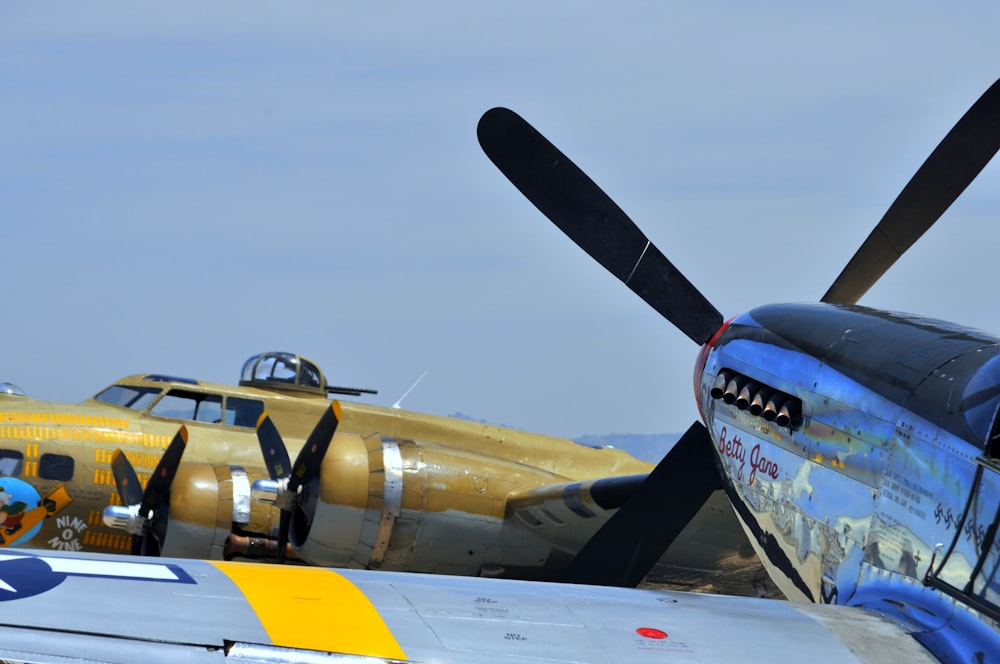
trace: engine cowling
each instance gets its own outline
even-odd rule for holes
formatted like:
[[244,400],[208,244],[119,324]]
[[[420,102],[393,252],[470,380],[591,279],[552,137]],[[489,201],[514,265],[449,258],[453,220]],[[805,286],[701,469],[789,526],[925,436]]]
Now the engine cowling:
[[232,552],[231,534],[235,533],[249,536],[256,535],[270,539],[276,531],[280,514],[276,508],[250,499],[250,485],[257,479],[266,478],[266,470],[221,464],[185,463],[179,467],[171,489],[168,522],[161,553],[166,556],[211,559],[222,559]]
[[521,530],[522,537],[501,537],[507,495],[520,487],[541,485],[557,481],[551,473],[509,460],[459,449],[405,439],[374,435],[367,437],[337,433],[324,459],[318,478],[302,489],[306,493],[292,521],[290,539],[300,558],[316,565],[475,575],[486,569],[515,564],[532,567],[544,565],[551,547]]
[[[318,478],[302,488],[305,495],[301,508],[296,511],[290,528],[290,541],[301,558],[313,564],[340,567],[351,566],[351,560],[355,558],[362,538],[370,492],[382,490],[380,486],[371,486],[368,448],[364,439],[355,435],[337,434],[324,457]],[[375,435],[373,440],[380,441]]]

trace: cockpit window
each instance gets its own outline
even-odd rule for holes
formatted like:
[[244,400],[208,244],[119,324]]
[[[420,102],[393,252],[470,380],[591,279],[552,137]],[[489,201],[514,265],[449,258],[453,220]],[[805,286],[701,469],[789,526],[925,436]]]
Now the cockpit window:
[[203,422],[218,423],[222,421],[222,399],[220,395],[199,393],[182,390],[171,390],[150,409],[150,414],[157,416]]
[[162,388],[139,387],[120,385],[113,385],[95,396],[95,400],[136,410],[143,410],[162,392]]
[[1000,398],[1000,356],[995,356],[982,365],[969,380],[964,389],[958,407],[971,431],[981,440],[985,440],[985,448],[988,456],[995,459],[1000,457]]
[[260,416],[263,412],[263,404],[261,401],[236,397],[228,397],[225,402],[225,423],[233,426],[250,427],[256,427],[257,421]]
[[224,399],[222,395],[176,389],[172,389],[150,408],[150,415],[162,417],[208,423],[224,424],[235,426],[252,428],[256,426],[257,420],[264,409],[263,402],[258,400],[235,397],[228,397]]

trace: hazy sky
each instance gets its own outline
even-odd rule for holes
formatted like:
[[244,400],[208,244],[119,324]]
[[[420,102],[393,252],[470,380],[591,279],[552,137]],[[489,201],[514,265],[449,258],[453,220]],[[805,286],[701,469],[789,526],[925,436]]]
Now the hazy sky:
[[[764,302],[817,300],[919,165],[960,116],[1000,74],[1000,3],[840,2],[827,11],[803,2],[719,3],[411,3],[241,2],[4,3],[0,8],[0,269],[3,281],[0,377],[43,399],[81,401],[124,374],[161,372],[232,383],[247,356],[265,350],[291,350],[317,361],[333,383],[379,389],[373,403],[392,404],[425,369],[430,373],[403,404],[415,410],[454,413],[552,434],[682,431],[695,418],[691,373],[697,347],[579,250],[526,201],[480,151],[474,130],[481,113],[498,104],[517,110],[600,184],[727,318]],[[908,255],[861,301],[865,304],[941,317],[999,333],[1000,169],[995,162]]]

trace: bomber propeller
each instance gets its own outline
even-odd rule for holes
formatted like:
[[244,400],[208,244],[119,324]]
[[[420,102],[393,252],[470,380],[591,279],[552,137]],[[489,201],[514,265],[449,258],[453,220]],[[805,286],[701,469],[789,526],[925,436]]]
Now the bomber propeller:
[[188,436],[186,427],[182,425],[159,461],[144,490],[133,467],[121,450],[116,450],[112,457],[111,466],[122,505],[106,507],[103,513],[103,520],[109,527],[127,530],[132,536],[131,554],[159,556],[167,528],[167,513],[169,509],[169,490],[186,447]]
[[[722,327],[723,316],[646,237],[625,213],[579,168],[525,120],[509,109],[495,108],[484,113],[476,132],[486,155],[535,206],[579,246],[697,344],[703,345]],[[941,216],[1000,148],[1000,80],[993,84],[951,130],[909,182],[872,233],[822,299],[830,303],[853,304]],[[681,441],[679,454],[666,457],[608,523],[587,544],[567,571],[565,580],[606,585],[634,584],[644,576],[685,524],[672,515],[664,537],[661,519],[675,509],[687,519],[697,511],[722,478],[710,455],[698,453],[698,446],[707,451],[712,442],[705,427],[692,427]]]
[[276,505],[280,510],[277,562],[285,562],[291,522],[294,513],[302,504],[306,496],[303,491],[319,474],[320,466],[341,418],[340,402],[334,400],[313,429],[296,459],[294,466],[290,465],[288,452],[278,431],[266,412],[257,421],[257,435],[271,480],[256,480],[252,487],[252,494],[255,499]]

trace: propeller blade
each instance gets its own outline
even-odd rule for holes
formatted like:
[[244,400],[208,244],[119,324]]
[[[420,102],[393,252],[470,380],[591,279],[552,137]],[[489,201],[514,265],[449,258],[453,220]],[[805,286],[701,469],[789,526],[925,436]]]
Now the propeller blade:
[[159,556],[166,527],[166,519],[160,512],[169,494],[170,487],[175,476],[187,444],[188,436],[186,427],[182,425],[160,459],[148,482],[139,507],[139,514],[148,519],[142,535],[133,537],[132,552],[144,556]]
[[935,149],[904,188],[877,225],[823,297],[823,303],[855,304],[916,240],[935,223],[975,178],[1000,148],[1000,80],[997,80],[970,108]]
[[637,294],[649,305],[697,343],[703,344],[720,328],[723,317],[707,300],[648,239],[620,208],[579,168],[525,120],[509,109],[495,108],[485,112],[479,123],[477,133],[482,149],[504,175],[547,217],[585,251]]
[[149,480],[141,501],[140,513],[144,516],[160,507],[166,498],[187,444],[188,435],[186,427],[182,425],[161,458]]
[[121,450],[114,450],[111,461],[111,468],[116,484],[118,495],[123,506],[134,505],[141,503],[143,495],[143,489],[133,467]]
[[257,434],[266,467],[272,480],[288,476],[291,470],[291,465],[287,450],[279,433],[272,421],[266,413],[262,413],[257,422]]
[[182,425],[160,459],[143,491],[134,469],[123,452],[116,449],[112,456],[111,467],[122,506],[108,506],[103,513],[103,519],[109,527],[124,529],[132,534],[132,555],[159,555],[160,544],[165,534],[167,521],[163,509],[168,497],[171,484],[175,476],[187,444],[188,436],[186,427]]
[[585,545],[564,572],[560,581],[596,585],[634,587],[645,577],[675,539],[719,486],[722,480],[716,464],[712,441],[706,428],[699,422],[695,422],[623,505]]
[[[271,486],[261,490],[268,498],[259,498],[268,502],[273,502],[280,508],[277,560],[280,564],[285,561],[293,514],[301,500],[300,489],[318,477],[321,464],[341,418],[341,405],[334,399],[314,428],[297,456],[294,466],[289,464],[287,451],[278,431],[266,414],[262,414],[257,423],[258,438],[272,481]],[[258,490],[259,483],[255,483],[254,490]],[[260,479],[260,484],[268,483]]]
[[292,512],[287,510],[281,510],[279,518],[279,524],[278,545],[276,553],[276,559],[277,563],[282,564],[286,561],[287,547],[289,539],[289,535]]
[[318,475],[320,466],[341,418],[341,407],[339,401],[334,400],[319,421],[297,456],[288,485],[289,492],[296,493],[301,485],[307,484]]

